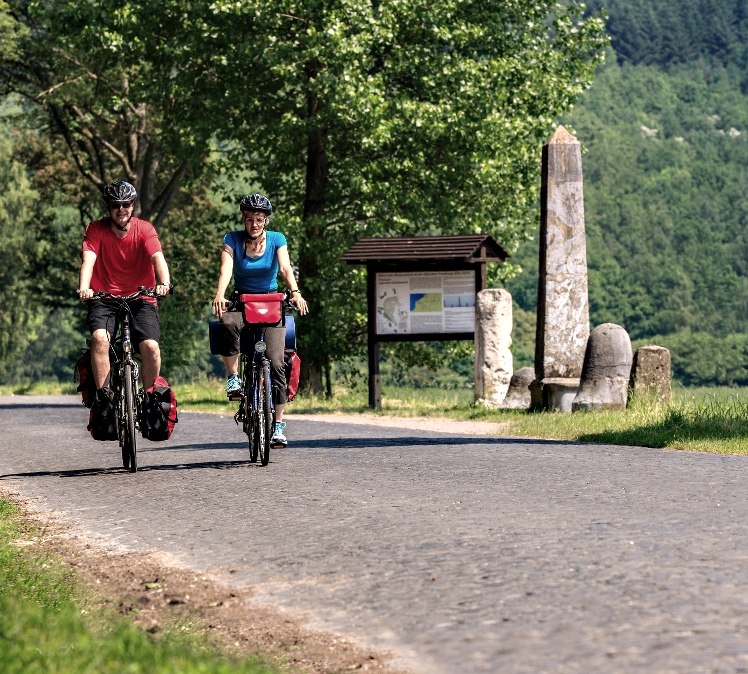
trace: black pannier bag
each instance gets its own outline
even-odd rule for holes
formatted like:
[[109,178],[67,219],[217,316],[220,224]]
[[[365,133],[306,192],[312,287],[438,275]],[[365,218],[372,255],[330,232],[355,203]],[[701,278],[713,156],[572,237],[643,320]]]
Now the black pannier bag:
[[169,439],[178,420],[177,415],[177,401],[173,390],[163,376],[157,376],[153,385],[145,389],[140,420],[140,429],[144,438],[153,441],[164,441]]
[[114,392],[107,388],[96,390],[95,399],[92,404],[89,416],[88,430],[93,438],[100,441],[112,441],[118,439],[116,414],[114,399]]

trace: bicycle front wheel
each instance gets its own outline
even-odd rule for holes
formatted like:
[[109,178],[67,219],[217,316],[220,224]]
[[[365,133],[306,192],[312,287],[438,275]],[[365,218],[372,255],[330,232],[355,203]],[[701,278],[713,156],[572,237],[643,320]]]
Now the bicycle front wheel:
[[128,444],[126,441],[127,434],[126,429],[126,405],[123,391],[124,387],[122,383],[119,379],[120,374],[113,364],[112,369],[112,384],[115,391],[116,410],[117,428],[119,445],[121,449],[122,463],[125,470],[129,470],[130,462],[130,454]]
[[273,417],[270,376],[270,368],[269,363],[264,362],[258,371],[258,374],[255,391],[257,398],[257,411],[256,448],[259,455],[260,462],[262,466],[266,466],[269,461],[270,449],[270,442],[272,433]]
[[125,467],[131,472],[136,472],[137,468],[136,425],[137,406],[135,385],[133,369],[131,364],[127,363],[124,366],[124,434],[123,457],[127,453],[129,461]]
[[252,367],[248,364],[245,370],[245,376],[243,384],[244,392],[242,403],[243,407],[243,426],[248,438],[248,446],[250,454],[250,462],[253,463],[257,461],[258,457],[256,425],[257,411],[253,401],[253,386]]

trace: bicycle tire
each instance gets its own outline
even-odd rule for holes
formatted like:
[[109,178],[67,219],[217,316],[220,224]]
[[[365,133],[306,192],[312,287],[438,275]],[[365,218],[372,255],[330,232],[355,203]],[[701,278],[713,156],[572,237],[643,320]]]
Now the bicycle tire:
[[270,452],[270,442],[272,433],[273,419],[273,414],[270,377],[270,366],[268,362],[264,361],[261,368],[258,369],[258,379],[256,388],[257,402],[257,446],[260,462],[262,466],[266,466],[269,462]]
[[126,436],[126,426],[125,401],[121,385],[116,374],[115,367],[119,367],[112,363],[112,382],[116,398],[116,415],[118,439],[121,452],[123,468],[129,471],[130,461],[130,457],[129,448],[125,440]]
[[123,451],[127,450],[129,458],[129,465],[127,468],[131,473],[137,471],[137,454],[136,423],[137,409],[134,376],[131,364],[125,362],[124,369],[124,383],[125,441],[125,447]]
[[248,447],[250,454],[250,464],[258,461],[257,435],[255,432],[256,422],[256,410],[253,401],[253,393],[252,368],[248,363],[245,368],[244,393],[242,405],[244,406],[244,429],[248,439]]

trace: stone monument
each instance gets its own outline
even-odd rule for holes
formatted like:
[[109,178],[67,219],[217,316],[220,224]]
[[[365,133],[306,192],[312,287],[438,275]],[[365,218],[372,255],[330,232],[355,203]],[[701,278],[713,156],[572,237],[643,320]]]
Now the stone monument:
[[506,396],[500,406],[503,409],[517,409],[526,410],[530,408],[531,402],[530,386],[535,378],[534,367],[521,367],[512,374]]
[[589,331],[589,311],[581,149],[580,144],[563,126],[559,126],[543,147],[542,162],[541,209],[535,364],[536,380],[531,384],[532,408],[536,410],[549,409],[571,411],[571,404],[577,392]]
[[498,407],[506,396],[513,369],[513,360],[511,351],[512,311],[512,299],[510,293],[503,289],[485,289],[478,292],[476,298],[475,353],[475,371],[474,394],[476,402],[480,402],[487,407]]
[[670,352],[667,348],[653,345],[639,347],[634,354],[629,386],[632,398],[645,393],[653,395],[662,403],[669,403],[672,395],[671,382],[672,377],[671,368],[671,357]]
[[623,327],[612,323],[605,323],[595,328],[590,334],[585,354],[579,389],[572,403],[572,411],[587,410],[592,411],[614,409],[622,410],[626,408],[628,396],[628,389],[633,357],[629,335]]

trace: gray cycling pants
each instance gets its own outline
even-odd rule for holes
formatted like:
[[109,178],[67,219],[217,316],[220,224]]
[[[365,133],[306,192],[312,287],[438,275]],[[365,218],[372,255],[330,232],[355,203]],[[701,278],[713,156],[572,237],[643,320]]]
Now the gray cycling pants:
[[[287,400],[287,387],[284,360],[285,338],[285,326],[266,327],[264,340],[267,345],[267,354],[271,364],[271,372],[273,392],[273,400],[275,404],[285,404]],[[219,347],[221,356],[232,356],[240,353],[240,344],[247,350],[252,349],[251,337],[252,329],[248,327],[242,337],[242,332],[245,328],[245,323],[242,311],[230,311],[224,313],[220,319],[219,336]]]

